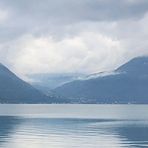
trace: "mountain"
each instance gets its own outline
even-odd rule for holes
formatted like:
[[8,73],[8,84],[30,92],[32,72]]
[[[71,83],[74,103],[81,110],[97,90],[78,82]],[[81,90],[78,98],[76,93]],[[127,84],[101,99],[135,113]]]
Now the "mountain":
[[0,64],[0,103],[49,103],[53,101],[53,98],[48,97],[36,89],[34,88],[29,84],[25,82],[19,78],[7,68],[4,65]]
[[126,63],[114,71],[109,75],[108,74],[106,75],[102,73],[96,77],[92,77],[82,80],[73,81],[55,89],[54,88],[54,92],[67,98],[69,98],[70,103],[148,103],[148,57],[137,57]]
[[51,90],[64,84],[75,80],[79,79],[79,78],[84,76],[83,74],[75,73],[41,73],[37,74],[33,74],[27,75],[30,80],[31,78],[30,84],[44,93],[48,95],[52,94],[53,93],[49,90]]
[[129,74],[136,76],[141,76],[148,75],[148,57],[138,57],[131,60],[131,61],[123,65],[116,70],[116,71],[124,73],[123,72],[129,73],[127,74],[131,75]]

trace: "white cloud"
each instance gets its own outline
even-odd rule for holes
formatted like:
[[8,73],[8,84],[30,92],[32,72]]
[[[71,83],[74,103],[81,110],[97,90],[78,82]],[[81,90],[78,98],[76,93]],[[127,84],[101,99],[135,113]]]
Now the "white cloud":
[[[4,3],[5,9],[0,9],[0,23],[3,23],[0,27],[0,60],[19,75],[23,76],[30,73],[63,72],[74,72],[91,73],[109,70],[112,70],[123,63],[136,56],[147,55],[148,53],[148,28],[147,30],[148,22],[148,8],[146,0],[128,0],[124,1],[120,0],[117,2],[116,0],[108,1],[100,1],[96,0],[92,2],[91,0],[77,2],[73,1],[63,0],[61,1],[62,7],[54,1],[46,0],[46,5],[38,0],[37,6],[33,8],[34,1],[13,2],[8,0],[2,2]],[[7,13],[6,9],[9,3],[10,9]],[[79,11],[74,11],[78,6]],[[121,5],[124,7],[120,10]],[[117,10],[113,11],[116,6]],[[59,9],[55,9],[58,5]]]
[[56,39],[50,34],[43,36],[34,36],[30,34],[25,35],[16,40],[12,40],[8,42],[0,44],[0,59],[14,71],[18,74],[22,76],[26,74],[35,73],[44,73],[48,72],[52,73],[59,72],[59,73],[66,72],[73,72],[92,73],[110,70],[112,70],[116,68],[123,63],[134,57],[148,54],[148,45],[147,41],[148,37],[147,25],[148,15],[146,14],[142,19],[138,20],[127,20],[115,22],[105,23],[107,22],[97,22],[93,23],[87,22],[79,23],[74,25],[68,26],[68,30],[65,31],[71,35],[63,36],[62,38]]
[[[9,42],[9,47],[7,44],[7,51],[4,55],[3,51],[3,58],[6,59],[6,63],[10,65],[11,63],[13,69],[20,74],[48,72],[81,72],[88,73],[100,71],[105,69],[109,69],[113,68],[118,60],[121,60],[121,56],[125,53],[121,46],[119,41],[113,40],[110,38],[101,34],[93,32],[83,32],[78,35],[69,38],[65,38],[61,40],[55,40],[51,37],[43,37],[37,38],[30,35],[25,36],[17,40],[18,41]],[[6,47],[3,47],[5,51]]]

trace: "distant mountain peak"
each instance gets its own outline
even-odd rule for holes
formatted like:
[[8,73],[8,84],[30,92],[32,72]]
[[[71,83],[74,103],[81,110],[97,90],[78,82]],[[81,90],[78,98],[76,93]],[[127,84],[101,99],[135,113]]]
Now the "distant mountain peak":
[[136,75],[139,74],[148,74],[148,56],[145,56],[141,57],[137,57],[131,60],[120,67],[115,71],[122,72],[131,73]]

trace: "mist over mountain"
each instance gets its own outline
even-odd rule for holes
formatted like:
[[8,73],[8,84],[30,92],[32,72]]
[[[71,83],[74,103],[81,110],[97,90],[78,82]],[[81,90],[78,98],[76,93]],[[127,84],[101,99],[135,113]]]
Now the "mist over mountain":
[[137,57],[126,63],[117,69],[113,72],[111,72],[115,74],[105,75],[103,75],[92,77],[82,80],[77,80],[66,84],[62,86],[55,89],[54,88],[54,92],[67,98],[69,98],[70,101],[74,103],[148,103],[148,57]]
[[76,73],[40,73],[38,74],[33,74],[27,75],[30,80],[31,78],[31,82],[29,82],[31,85],[40,90],[46,94],[50,94],[51,92],[50,90],[54,89],[67,83],[84,77],[85,76],[84,74]]

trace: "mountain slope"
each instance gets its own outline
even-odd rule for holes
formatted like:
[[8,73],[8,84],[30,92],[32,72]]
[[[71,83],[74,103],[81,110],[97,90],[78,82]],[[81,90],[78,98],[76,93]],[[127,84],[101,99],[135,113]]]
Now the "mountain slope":
[[0,103],[43,103],[50,102],[50,98],[47,97],[39,91],[34,88],[30,85],[19,78],[13,73],[3,65],[1,63],[0,66]]
[[116,71],[120,72],[124,72],[128,73],[129,76],[130,74],[133,75],[139,76],[148,75],[148,57],[138,57],[131,60],[131,61],[123,65],[116,70]]
[[94,78],[86,80],[80,80],[71,82],[64,85],[55,89],[54,91],[58,94],[66,97],[70,99],[71,102],[76,103],[148,103],[148,57],[140,57],[134,59],[123,65],[113,72],[117,74],[112,75]]

